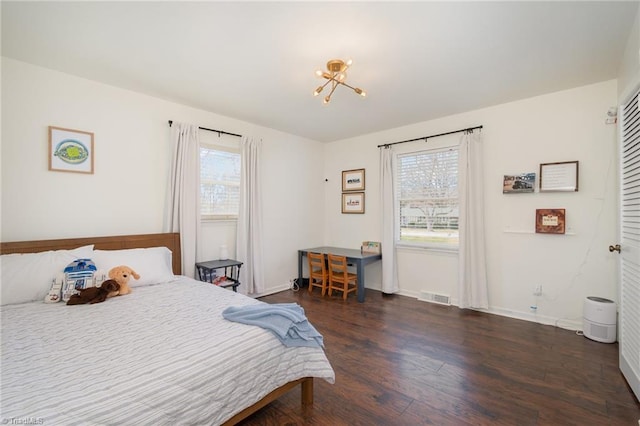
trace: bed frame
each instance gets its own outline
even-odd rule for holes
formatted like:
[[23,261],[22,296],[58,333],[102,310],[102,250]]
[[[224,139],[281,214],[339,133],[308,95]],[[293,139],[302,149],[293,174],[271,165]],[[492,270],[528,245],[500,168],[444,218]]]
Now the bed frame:
[[172,267],[174,274],[182,274],[181,267],[181,256],[180,237],[179,233],[163,233],[157,234],[93,237],[29,241],[13,242],[0,242],[0,254],[17,253],[29,253],[53,250],[73,249],[85,245],[94,244],[94,249],[107,250],[113,250],[139,248],[145,248],[165,246],[171,250],[173,254],[172,260],[173,262]]
[[[72,249],[85,245],[94,244],[95,249],[108,250],[139,248],[146,248],[162,246],[169,248],[173,254],[173,272],[178,275],[182,274],[180,237],[179,233],[160,233],[158,234],[149,234],[79,238],[44,240],[12,242],[0,242],[0,254],[19,253],[31,253],[51,250]],[[301,385],[301,404],[305,406],[313,404],[313,377],[306,377],[285,384],[266,395],[263,399],[239,412],[222,425],[228,426],[236,424],[291,390],[298,385]]]

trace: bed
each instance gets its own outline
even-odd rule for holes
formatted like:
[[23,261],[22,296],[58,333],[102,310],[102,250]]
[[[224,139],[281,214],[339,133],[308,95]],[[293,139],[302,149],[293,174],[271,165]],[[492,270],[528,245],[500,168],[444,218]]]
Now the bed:
[[[336,376],[321,347],[286,347],[266,329],[224,320],[221,313],[226,307],[258,304],[262,302],[216,286],[180,276],[180,253],[179,234],[172,233],[143,235],[0,243],[2,278],[2,337],[1,418],[40,424],[86,425],[161,424],[235,424],[298,385],[301,390],[301,404],[313,403],[313,379],[319,377],[333,384]],[[132,281],[132,294],[107,299],[103,304],[68,306],[63,303],[43,304],[51,277],[43,287],[41,281],[52,272],[44,270],[73,257],[91,257],[99,269],[124,260],[141,275],[139,282]],[[16,265],[27,270],[19,278]]]

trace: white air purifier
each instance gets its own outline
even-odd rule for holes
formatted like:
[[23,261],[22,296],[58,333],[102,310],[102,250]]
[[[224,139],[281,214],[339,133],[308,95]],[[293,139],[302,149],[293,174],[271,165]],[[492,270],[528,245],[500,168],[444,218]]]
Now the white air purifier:
[[585,298],[583,310],[583,332],[584,336],[592,340],[604,343],[612,343],[616,341],[617,335],[616,327],[617,319],[617,308],[616,303],[611,300],[599,297],[590,296]]

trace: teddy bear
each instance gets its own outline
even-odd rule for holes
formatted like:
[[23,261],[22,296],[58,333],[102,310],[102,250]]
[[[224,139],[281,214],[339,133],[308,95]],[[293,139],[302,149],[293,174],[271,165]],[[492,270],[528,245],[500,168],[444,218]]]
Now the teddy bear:
[[137,280],[141,277],[133,270],[129,267],[124,265],[120,265],[113,268],[109,270],[108,275],[110,279],[115,280],[119,284],[119,288],[118,292],[114,294],[110,294],[110,297],[118,295],[123,295],[131,293],[131,289],[128,284],[131,277]]
[[67,305],[90,304],[100,303],[105,301],[111,292],[117,292],[121,288],[117,281],[111,279],[105,281],[98,287],[90,287],[80,290],[79,293],[71,295],[70,299],[67,301]]

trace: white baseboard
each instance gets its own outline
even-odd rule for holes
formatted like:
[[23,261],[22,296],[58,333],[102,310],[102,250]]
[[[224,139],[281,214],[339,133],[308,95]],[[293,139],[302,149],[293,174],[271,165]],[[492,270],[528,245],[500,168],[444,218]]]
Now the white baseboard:
[[582,331],[582,320],[577,321],[569,319],[559,318],[541,315],[537,313],[515,311],[503,308],[495,307],[491,307],[488,309],[476,309],[479,311],[502,316],[534,322],[545,325],[549,325],[573,331]]
[[[529,321],[546,325],[550,325],[561,328],[574,331],[582,330],[582,320],[574,320],[547,316],[536,313],[520,311],[516,311],[499,307],[491,307],[487,309],[475,309],[478,311],[485,312],[491,314]],[[420,293],[418,292],[402,290],[395,294],[398,294],[419,299]],[[451,305],[458,307],[457,299],[451,298]]]
[[273,294],[278,293],[282,291],[291,289],[291,285],[290,283],[286,283],[279,286],[271,288],[267,291],[263,293],[255,294],[250,295],[250,297],[257,298]]

